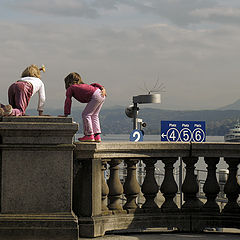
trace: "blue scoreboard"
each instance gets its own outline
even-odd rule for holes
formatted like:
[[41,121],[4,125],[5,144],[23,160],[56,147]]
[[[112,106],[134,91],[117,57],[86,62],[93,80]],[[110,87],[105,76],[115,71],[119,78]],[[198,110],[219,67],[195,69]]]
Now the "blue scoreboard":
[[204,142],[206,141],[206,137],[205,122],[203,121],[161,121],[161,141],[174,142]]

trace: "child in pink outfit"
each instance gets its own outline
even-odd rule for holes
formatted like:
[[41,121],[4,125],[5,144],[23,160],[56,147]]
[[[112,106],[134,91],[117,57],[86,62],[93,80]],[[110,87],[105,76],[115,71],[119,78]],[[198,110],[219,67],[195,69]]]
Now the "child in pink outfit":
[[77,139],[80,141],[95,141],[100,142],[101,140],[100,134],[101,132],[99,117],[99,113],[104,102],[106,94],[105,88],[101,85],[97,83],[94,83],[90,85],[86,84],[82,81],[81,77],[78,73],[74,72],[68,75],[65,79],[66,96],[64,108],[64,114],[60,117],[66,117],[71,114],[71,110],[72,98],[73,97],[78,101],[82,103],[88,103],[82,113],[83,124],[84,130],[84,137]]
[[29,103],[32,96],[36,93],[38,93],[39,99],[38,103],[38,107],[37,109],[39,113],[39,116],[43,115],[43,111],[45,100],[45,92],[44,85],[40,78],[40,72],[41,70],[45,72],[45,67],[39,68],[35,65],[31,65],[25,69],[22,74],[21,78],[10,86],[8,90],[8,93],[9,105],[5,105],[1,104],[0,109],[0,116],[24,116],[25,114],[26,109]]

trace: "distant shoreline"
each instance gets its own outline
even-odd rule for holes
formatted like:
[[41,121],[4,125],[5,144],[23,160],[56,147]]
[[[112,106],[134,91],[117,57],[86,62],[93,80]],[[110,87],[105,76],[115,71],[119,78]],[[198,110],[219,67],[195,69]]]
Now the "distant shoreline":
[[[127,134],[102,134],[102,140],[105,141],[129,141],[129,135]],[[206,142],[224,142],[224,136],[207,136],[206,138]],[[144,141],[160,141],[160,135],[147,135],[147,133],[144,137]],[[76,134],[75,137],[75,141],[79,141],[77,139],[83,135],[84,134]]]

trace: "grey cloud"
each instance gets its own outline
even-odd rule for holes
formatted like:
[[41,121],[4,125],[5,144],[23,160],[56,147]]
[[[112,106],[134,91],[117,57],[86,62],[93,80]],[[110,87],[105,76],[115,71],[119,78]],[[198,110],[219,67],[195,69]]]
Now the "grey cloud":
[[18,10],[23,10],[39,14],[57,15],[59,16],[72,17],[87,18],[94,19],[100,17],[102,10],[117,10],[119,2],[118,0],[71,0],[65,1],[67,0],[40,0],[42,1],[34,0],[29,1],[27,0],[20,0],[22,1],[13,0],[13,1],[4,3],[13,9]]
[[177,25],[185,26],[186,25],[193,24],[201,22],[201,17],[196,15],[192,15],[191,12],[197,9],[207,8],[211,8],[216,6],[217,4],[217,0],[150,0],[152,1],[138,0],[133,1],[129,0],[125,0],[125,2],[133,6],[137,9],[142,13],[149,13],[157,15]]
[[118,8],[118,6],[119,0],[94,0],[93,4],[92,2],[92,7],[93,7],[97,9],[113,10],[117,10]]
[[230,7],[214,7],[216,8],[211,8],[197,9],[191,12],[191,15],[200,17],[203,20],[210,22],[222,23],[223,25],[224,23],[231,24],[239,24],[240,16],[240,8],[234,7],[236,8]]
[[40,1],[36,0],[28,1],[24,0],[20,1],[14,0],[10,2],[9,1],[8,5],[15,9],[19,9],[39,13],[52,14],[62,16],[71,16],[89,18],[98,18],[101,14],[101,10],[110,10],[117,11],[120,5],[126,5],[131,7],[142,14],[153,14],[158,15],[169,20],[176,24],[185,25],[189,23],[195,22],[199,21],[199,16],[195,16],[190,14],[193,10],[212,7],[216,6],[216,0],[151,0],[145,1],[147,0],[71,0],[67,1],[63,0],[42,0]]
[[[194,24],[199,24],[207,22],[226,23],[239,21],[239,14],[235,12],[239,11],[232,0],[228,0],[227,3],[220,0],[68,0],[70,1],[62,0],[40,0],[42,1],[34,0],[29,1],[23,0],[20,1],[14,0],[8,3],[8,5],[17,10],[18,9],[29,11],[39,14],[58,15],[56,16],[74,17],[95,19],[107,14],[106,11],[121,11],[121,6],[124,5],[129,7],[137,14],[145,14],[146,16],[159,16],[160,20],[166,19],[165,21],[181,26],[186,26]],[[142,16],[136,15],[137,18]],[[226,16],[226,12],[230,13]]]
[[92,5],[92,1],[82,0],[67,0],[69,1],[61,0],[54,0],[56,1],[48,0],[40,0],[42,1],[34,0],[28,1],[24,0],[20,1],[15,0],[9,3],[7,5],[13,9],[17,10],[21,9],[21,11],[26,10],[24,11],[40,14],[57,15],[61,16],[74,17],[93,18],[97,18],[99,15],[98,11]]
[[240,3],[234,0],[230,0],[226,1],[224,0],[148,0],[150,1],[142,0],[120,0],[118,1],[132,7],[137,11],[142,14],[147,14],[150,16],[154,15],[159,16],[161,20],[165,19],[165,21],[169,22],[182,27],[190,25],[199,24],[213,23],[228,24],[230,23],[239,24]]

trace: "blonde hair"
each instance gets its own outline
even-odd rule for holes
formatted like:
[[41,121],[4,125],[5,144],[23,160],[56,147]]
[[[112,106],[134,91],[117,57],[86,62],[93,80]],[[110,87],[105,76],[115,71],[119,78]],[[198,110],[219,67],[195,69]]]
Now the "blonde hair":
[[40,69],[35,65],[33,64],[29,66],[22,72],[22,76],[20,77],[34,77],[38,78],[42,77],[40,75]]
[[65,77],[64,82],[65,80],[65,88],[67,89],[70,85],[77,84],[82,84],[84,83],[81,78],[81,77],[78,73],[74,72],[73,72],[69,74]]

